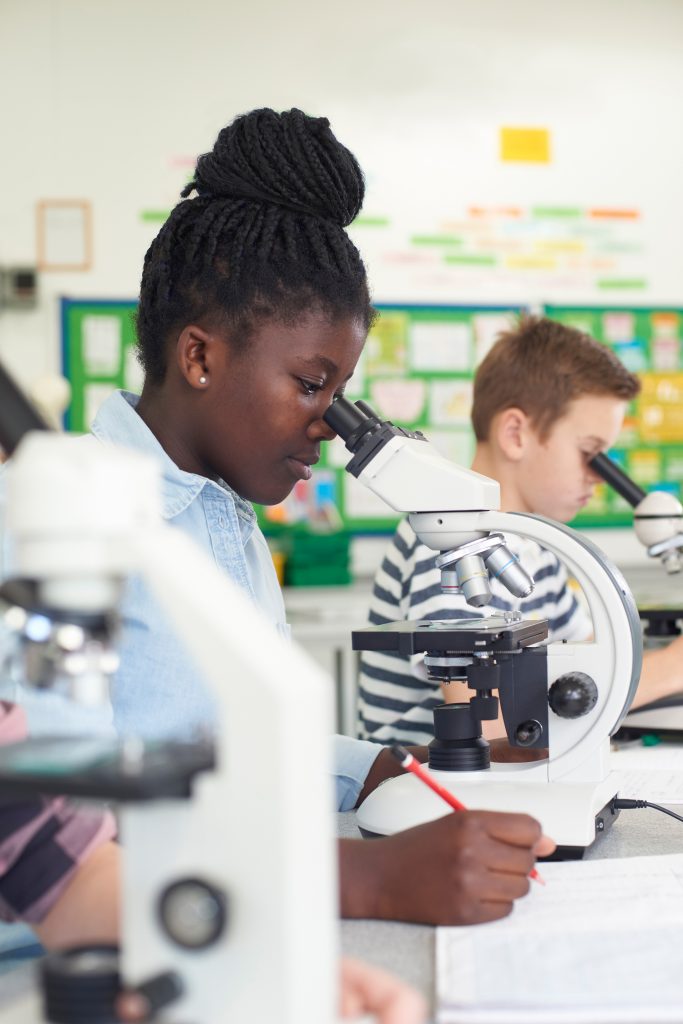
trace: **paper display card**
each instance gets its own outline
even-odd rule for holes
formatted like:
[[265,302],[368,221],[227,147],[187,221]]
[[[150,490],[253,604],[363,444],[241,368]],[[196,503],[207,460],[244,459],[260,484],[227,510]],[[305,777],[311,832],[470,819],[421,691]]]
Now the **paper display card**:
[[429,372],[458,372],[469,373],[472,363],[472,330],[469,323],[461,322],[447,322],[417,321],[411,327],[411,361],[413,370]]
[[83,366],[85,373],[89,376],[117,376],[120,368],[122,352],[121,320],[118,316],[90,315],[84,317],[82,323]]
[[469,468],[474,454],[474,435],[472,431],[458,430],[451,431],[441,430],[430,430],[429,435],[429,440],[440,454],[450,461],[462,467]]
[[469,425],[472,400],[472,382],[465,380],[444,381],[439,380],[431,382],[430,391],[430,417],[432,424],[440,426],[462,426]]
[[622,312],[605,312],[603,319],[603,325],[605,340],[614,343],[627,343],[634,340],[635,332],[635,318],[633,313],[620,311]]
[[508,331],[514,326],[515,318],[513,314],[496,312],[497,313],[481,313],[473,316],[473,320],[475,343],[475,366],[479,365],[502,332]]
[[39,201],[36,205],[37,233],[37,261],[39,269],[46,271],[58,270],[83,271],[90,269],[92,261],[92,220],[90,202],[83,200],[56,199]]
[[426,401],[426,383],[422,380],[396,379],[383,379],[375,381],[370,385],[371,405],[379,414],[381,418],[404,423],[411,423],[417,420],[421,415]]
[[543,864],[540,869],[546,885],[532,884],[528,897],[517,902],[510,917],[490,924],[437,930],[437,958],[438,1024],[484,1024],[578,1022],[625,1024],[683,1020],[683,993],[680,980],[683,973],[683,855],[672,855]]
[[404,313],[382,312],[371,329],[365,347],[365,371],[368,377],[377,376],[385,374],[400,375],[405,372],[407,357],[407,318]]

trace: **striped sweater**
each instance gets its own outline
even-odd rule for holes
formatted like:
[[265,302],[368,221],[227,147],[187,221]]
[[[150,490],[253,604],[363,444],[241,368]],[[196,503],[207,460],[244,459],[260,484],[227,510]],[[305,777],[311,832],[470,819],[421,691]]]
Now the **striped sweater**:
[[[369,616],[371,626],[394,621],[476,617],[506,610],[519,610],[526,619],[548,619],[550,640],[585,640],[591,635],[591,622],[568,586],[567,571],[555,555],[530,540],[507,536],[508,545],[519,557],[522,565],[534,579],[535,589],[529,598],[517,600],[496,579],[491,582],[492,600],[486,608],[475,609],[467,605],[460,594],[448,595],[441,592],[440,573],[435,564],[436,553],[419,542],[407,520],[403,520],[397,529],[375,578]],[[394,742],[424,744],[433,739],[432,710],[443,700],[438,684],[428,681],[421,654],[410,659],[400,655],[375,652],[362,652],[359,686],[359,736],[382,743]]]

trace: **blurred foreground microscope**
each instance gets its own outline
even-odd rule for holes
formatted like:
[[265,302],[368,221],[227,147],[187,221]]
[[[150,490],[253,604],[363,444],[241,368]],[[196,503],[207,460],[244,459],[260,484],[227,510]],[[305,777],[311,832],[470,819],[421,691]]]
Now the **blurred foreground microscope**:
[[[216,703],[215,742],[149,744],[89,737],[38,739],[0,748],[0,800],[4,804],[43,792],[118,802],[123,858],[121,949],[93,947],[52,954],[43,961],[44,999],[33,994],[11,1008],[3,1006],[2,1024],[113,1024],[115,1000],[122,989],[137,996],[142,1021],[162,1015],[165,1024],[224,1024],[229,1021],[332,1024],[336,1020],[337,934],[332,782],[327,770],[332,719],[329,682],[305,655],[281,638],[246,597],[187,536],[162,521],[158,467],[140,454],[100,444],[92,438],[69,438],[51,433],[0,366],[0,445],[14,456],[8,466],[6,524],[14,542],[14,578],[3,586],[4,625],[13,631],[21,679],[43,689],[58,686],[89,706],[108,700],[109,676],[115,668],[116,609],[127,576],[140,573],[155,594],[213,691]],[[298,801],[305,799],[309,813],[304,819],[297,813]],[[300,722],[307,722],[306,745],[299,741]],[[261,656],[265,643],[274,662]]]
[[[474,693],[469,703],[442,704],[434,710],[434,739],[429,747],[429,768],[467,807],[533,814],[567,856],[578,856],[615,817],[608,807],[617,792],[615,777],[609,770],[610,736],[617,730],[635,694],[641,667],[641,630],[636,607],[623,577],[588,540],[566,527],[540,517],[499,511],[499,484],[444,459],[420,432],[409,432],[379,418],[366,402],[353,403],[339,398],[324,415],[327,422],[341,437],[353,456],[345,468],[397,512],[405,513],[419,540],[437,553],[444,592],[461,590],[468,603],[479,608],[490,600],[489,577],[496,576],[516,597],[525,597],[534,584],[506,545],[504,532],[532,539],[557,555],[580,585],[588,603],[595,631],[593,641],[547,643],[547,620],[525,620],[515,613],[479,618],[396,622],[353,632],[353,649],[392,652],[405,657],[422,653],[429,677],[435,681],[464,680]],[[410,774],[383,783],[358,810],[358,822],[365,835],[389,834],[445,814],[445,804]],[[482,737],[481,721],[497,718],[500,705],[508,740],[513,746],[548,750],[547,758],[535,762],[490,764],[489,745]]]

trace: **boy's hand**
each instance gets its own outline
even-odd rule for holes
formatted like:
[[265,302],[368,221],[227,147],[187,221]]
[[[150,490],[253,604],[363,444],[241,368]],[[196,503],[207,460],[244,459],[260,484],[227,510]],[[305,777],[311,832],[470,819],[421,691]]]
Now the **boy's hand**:
[[548,748],[527,748],[511,746],[506,737],[502,737],[489,740],[491,761],[501,763],[508,763],[531,762],[541,760],[547,758],[549,753]]
[[354,1019],[363,1014],[374,1014],[379,1024],[422,1024],[426,1019],[426,1007],[423,999],[415,990],[385,971],[357,960],[346,958],[341,960],[340,1010],[342,1019]]
[[515,900],[529,891],[529,876],[537,857],[549,855],[556,845],[541,833],[540,824],[527,815],[480,811],[447,813],[444,817],[387,837],[368,841],[342,840],[340,846],[342,916],[358,918],[374,918],[435,925],[463,925],[487,922],[506,916],[511,912]]

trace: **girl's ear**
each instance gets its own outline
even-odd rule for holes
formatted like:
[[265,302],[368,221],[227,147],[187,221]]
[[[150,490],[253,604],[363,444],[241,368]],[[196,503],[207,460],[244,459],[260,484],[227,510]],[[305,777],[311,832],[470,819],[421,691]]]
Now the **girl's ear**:
[[511,462],[519,462],[524,454],[531,427],[529,417],[519,408],[511,407],[500,413],[495,419],[492,432],[497,446],[502,454]]
[[217,344],[222,346],[222,355],[225,356],[225,341],[212,332],[203,329],[195,324],[184,327],[177,339],[176,350],[177,364],[181,374],[191,387],[201,390],[205,389],[210,383],[212,375],[212,370],[217,370]]

